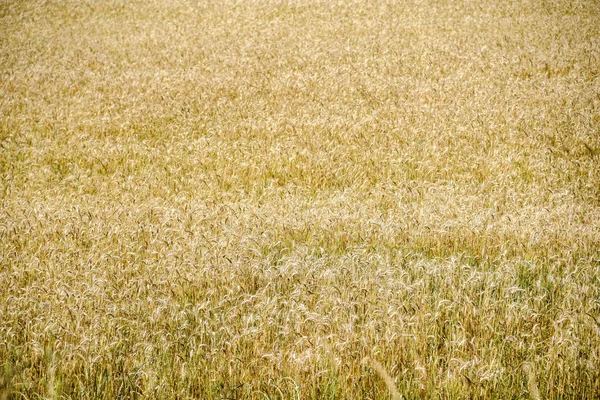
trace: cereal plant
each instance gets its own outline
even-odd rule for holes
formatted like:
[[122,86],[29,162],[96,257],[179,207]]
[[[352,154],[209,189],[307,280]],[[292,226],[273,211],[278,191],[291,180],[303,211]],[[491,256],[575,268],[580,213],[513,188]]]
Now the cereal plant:
[[600,4],[595,0],[446,1],[442,0],[131,0],[2,0],[0,8],[0,399],[516,399],[600,399]]

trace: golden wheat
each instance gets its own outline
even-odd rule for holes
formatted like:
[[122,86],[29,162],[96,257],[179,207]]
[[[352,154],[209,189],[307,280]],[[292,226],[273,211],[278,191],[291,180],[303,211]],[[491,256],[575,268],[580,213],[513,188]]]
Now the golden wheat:
[[0,349],[2,398],[367,398],[549,398],[600,398],[600,6],[593,0],[440,1],[198,0],[124,1],[0,1]]

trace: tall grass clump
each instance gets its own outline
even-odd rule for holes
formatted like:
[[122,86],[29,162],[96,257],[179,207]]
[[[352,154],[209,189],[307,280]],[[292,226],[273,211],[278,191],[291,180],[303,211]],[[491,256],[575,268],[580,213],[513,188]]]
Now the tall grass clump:
[[216,0],[98,1],[0,1],[0,399],[27,398],[439,399],[472,398],[600,399],[600,6],[595,0],[427,1]]

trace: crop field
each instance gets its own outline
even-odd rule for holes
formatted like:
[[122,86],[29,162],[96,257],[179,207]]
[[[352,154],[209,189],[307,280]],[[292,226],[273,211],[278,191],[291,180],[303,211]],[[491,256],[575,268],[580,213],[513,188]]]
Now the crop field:
[[0,399],[600,399],[600,3],[596,0],[105,0],[0,0]]

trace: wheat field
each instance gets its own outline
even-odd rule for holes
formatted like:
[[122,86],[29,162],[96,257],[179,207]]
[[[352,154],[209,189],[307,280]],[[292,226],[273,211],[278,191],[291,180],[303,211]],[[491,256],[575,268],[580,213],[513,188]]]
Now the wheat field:
[[574,399],[600,399],[600,3],[596,0],[405,0],[60,0],[0,0],[0,399]]

